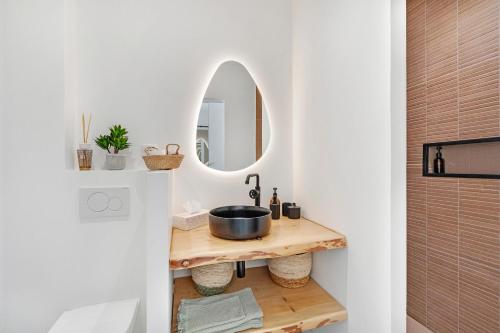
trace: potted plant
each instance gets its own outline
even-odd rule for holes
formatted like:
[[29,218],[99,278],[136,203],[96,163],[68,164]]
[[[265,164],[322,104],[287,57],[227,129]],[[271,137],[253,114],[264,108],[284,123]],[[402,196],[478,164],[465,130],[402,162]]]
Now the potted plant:
[[125,128],[120,125],[114,125],[109,129],[110,133],[107,135],[101,135],[94,140],[97,146],[107,151],[105,167],[110,170],[123,170],[126,165],[126,155],[120,154],[120,152],[130,147],[130,143],[128,141],[128,132]]

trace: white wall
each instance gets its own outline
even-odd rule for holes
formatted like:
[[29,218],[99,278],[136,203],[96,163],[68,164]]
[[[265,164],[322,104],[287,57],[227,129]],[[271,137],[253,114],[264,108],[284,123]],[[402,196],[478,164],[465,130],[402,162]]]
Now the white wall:
[[406,200],[406,0],[391,0],[391,253],[391,333],[405,332],[406,328]]
[[[2,154],[10,159],[3,165],[1,190],[6,209],[2,221],[5,225],[5,302],[7,306],[5,333],[46,332],[62,311],[85,304],[144,295],[144,233],[142,183],[139,174],[131,171],[112,173],[104,171],[81,174],[71,170],[72,148],[80,136],[77,123],[81,112],[93,112],[95,122],[91,137],[117,121],[129,127],[132,144],[130,166],[140,166],[139,151],[142,143],[180,143],[186,156],[183,166],[175,175],[177,207],[188,198],[200,200],[205,207],[237,203],[251,203],[243,177],[250,172],[259,172],[262,177],[264,198],[271,195],[273,186],[278,186],[284,199],[292,196],[292,169],[281,167],[281,161],[290,159],[291,121],[291,7],[289,1],[237,0],[117,1],[5,0],[6,32],[5,46],[6,94],[1,133],[5,139]],[[229,58],[246,64],[263,93],[272,121],[277,118],[282,126],[273,129],[273,140],[268,153],[255,165],[245,171],[223,174],[203,167],[196,158],[194,141],[197,117],[204,92],[218,65]],[[131,185],[133,214],[129,220],[100,224],[81,224],[77,216],[76,195],[79,185]],[[137,325],[144,326],[144,308]]]
[[391,28],[391,8],[389,0],[336,1],[324,0],[294,0],[293,8],[294,186],[294,199],[303,207],[305,216],[337,230],[347,235],[349,249],[315,254],[313,276],[318,282],[346,305],[349,317],[348,322],[318,330],[322,332],[386,333],[391,331],[391,268],[390,264],[391,192]]
[[[186,157],[182,168],[175,173],[176,209],[186,199],[199,199],[206,207],[251,201],[243,179],[247,172],[260,172],[263,184],[263,203],[277,185],[283,202],[294,196],[308,217],[347,234],[349,249],[315,254],[314,278],[348,307],[349,322],[318,330],[324,332],[391,332],[396,332],[400,304],[401,266],[390,266],[391,252],[401,248],[401,226],[390,222],[402,214],[400,208],[389,205],[400,189],[401,169],[391,177],[391,169],[399,165],[401,147],[395,140],[401,136],[401,114],[390,112],[401,106],[401,99],[391,99],[391,93],[402,89],[391,83],[391,1],[293,0],[293,146],[291,125],[292,71],[292,8],[289,0],[197,0],[147,1],[3,0],[7,6],[0,11],[0,24],[6,24],[5,39],[0,38],[0,47],[5,47],[3,71],[0,128],[2,155],[10,159],[0,170],[4,233],[4,297],[0,297],[6,304],[5,333],[45,332],[63,310],[77,306],[145,294],[143,184],[141,174],[133,171],[80,174],[71,170],[72,150],[79,137],[78,117],[81,112],[93,112],[95,123],[91,137],[118,121],[128,127],[132,143],[130,168],[140,166],[140,144],[180,142]],[[197,118],[203,95],[218,65],[226,60],[237,60],[246,65],[262,92],[272,127],[272,141],[264,157],[247,170],[225,174],[203,167],[196,157],[194,142]],[[76,192],[79,186],[129,185],[132,189],[132,215],[129,220],[102,224],[81,224],[76,214]],[[137,325],[144,326],[144,307]],[[401,262],[401,256],[393,256],[393,261]],[[293,149],[293,174],[290,164]],[[399,43],[402,36],[392,36]],[[391,319],[391,298],[394,311]]]
[[[4,54],[5,50],[4,43],[4,28],[5,16],[4,0],[0,0],[0,188],[4,182],[3,164],[4,138],[4,132],[2,127],[4,111],[4,99],[5,87],[4,82],[5,78],[4,69]],[[4,314],[5,310],[4,281],[4,244],[5,246],[4,229],[3,204],[4,199],[2,195],[2,191],[0,190],[0,332],[4,332]]]
[[232,61],[223,64],[219,67],[211,81],[204,98],[210,98],[224,101],[225,125],[225,165],[223,170],[233,171],[242,169],[247,167],[255,162],[255,143],[256,129],[255,125],[256,117],[256,86],[250,74],[243,64]]
[[[78,1],[76,6],[77,76],[77,112],[93,112],[96,122],[93,135],[98,133],[114,122],[121,122],[130,129],[130,139],[134,144],[133,153],[138,156],[141,143],[180,143],[186,156],[183,167],[177,174],[177,208],[184,199],[199,199],[208,207],[229,203],[252,202],[247,196],[249,187],[244,185],[244,177],[250,170],[262,173],[265,195],[271,195],[274,184],[280,187],[284,196],[291,197],[291,169],[283,170],[276,161],[286,160],[290,157],[291,115],[291,6],[288,0],[269,1],[227,0],[206,1],[192,0],[163,1],[157,0],[140,1]],[[250,169],[226,174],[201,166],[195,154],[195,133],[199,109],[207,87],[219,65],[226,60],[235,60],[244,64],[261,90],[270,114],[271,125],[276,118],[281,125],[273,128],[273,139],[269,153]],[[215,187],[221,195],[213,195]]]

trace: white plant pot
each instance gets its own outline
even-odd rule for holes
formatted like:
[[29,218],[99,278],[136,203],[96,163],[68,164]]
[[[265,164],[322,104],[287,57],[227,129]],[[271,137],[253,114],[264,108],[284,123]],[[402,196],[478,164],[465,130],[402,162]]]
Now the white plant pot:
[[107,154],[106,157],[105,168],[109,170],[121,170],[125,169],[126,165],[126,155],[116,154]]

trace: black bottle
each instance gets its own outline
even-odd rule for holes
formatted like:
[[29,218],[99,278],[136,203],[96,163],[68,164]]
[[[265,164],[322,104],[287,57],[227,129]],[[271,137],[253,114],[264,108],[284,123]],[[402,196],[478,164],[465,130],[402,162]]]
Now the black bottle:
[[436,174],[444,174],[445,172],[445,162],[442,156],[441,150],[442,148],[443,147],[439,146],[437,148],[436,158],[435,156],[433,167],[433,172]]
[[272,197],[270,201],[270,207],[272,219],[277,220],[281,219],[280,218],[280,213],[281,205],[277,195],[277,187],[273,188],[274,192]]

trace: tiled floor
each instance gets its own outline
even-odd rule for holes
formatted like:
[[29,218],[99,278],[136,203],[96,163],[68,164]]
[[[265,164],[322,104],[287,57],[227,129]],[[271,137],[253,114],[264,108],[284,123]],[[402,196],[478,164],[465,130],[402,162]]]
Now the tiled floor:
[[407,333],[432,333],[432,332],[412,318],[408,316],[407,317]]

